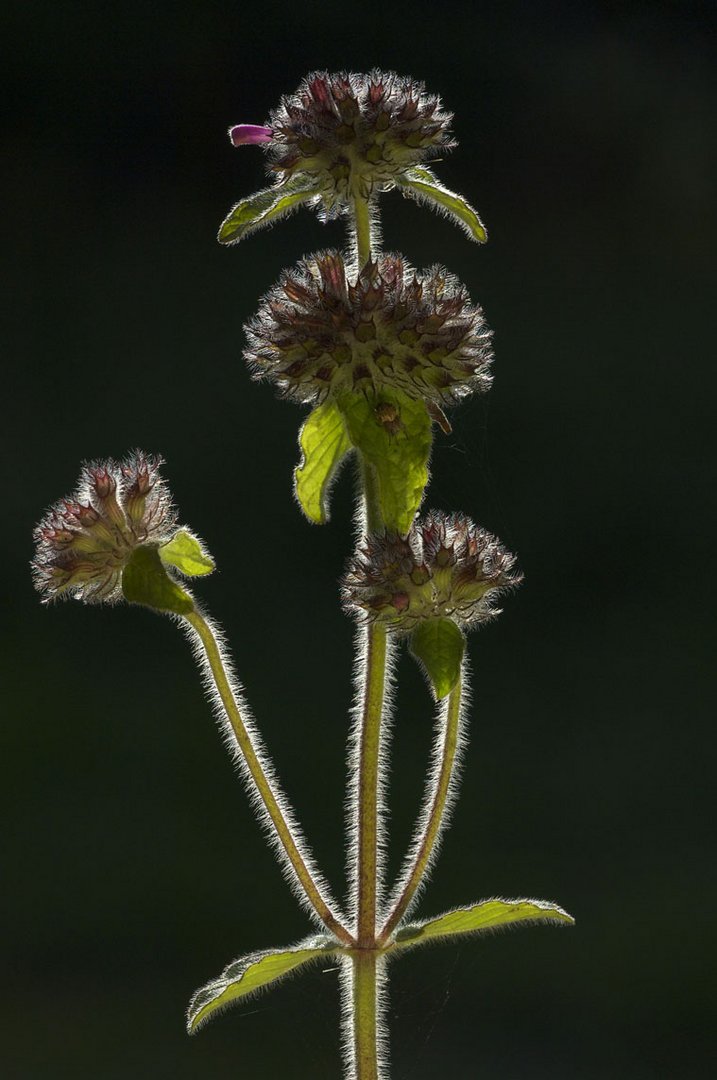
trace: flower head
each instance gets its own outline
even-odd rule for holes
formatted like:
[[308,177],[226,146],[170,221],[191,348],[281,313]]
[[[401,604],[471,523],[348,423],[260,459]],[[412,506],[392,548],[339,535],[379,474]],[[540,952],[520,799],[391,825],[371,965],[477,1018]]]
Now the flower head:
[[430,156],[434,158],[455,145],[450,130],[451,114],[444,111],[439,97],[427,93],[423,84],[410,78],[375,70],[368,74],[315,72],[303,80],[296,93],[283,97],[279,106],[271,112],[266,129],[253,129],[270,132],[270,140],[236,138],[234,132],[253,127],[243,124],[229,130],[235,146],[247,141],[268,141],[269,171],[281,181],[300,172],[315,177],[325,215],[330,216],[340,210],[352,196],[368,197],[372,192],[388,190],[394,186],[396,176]]
[[164,481],[159,474],[162,459],[134,451],[124,462],[105,461],[84,465],[76,492],[54,505],[35,529],[36,552],[32,565],[35,586],[47,600],[68,596],[90,603],[103,601],[114,602],[122,596],[121,583],[123,570],[136,549],[140,547],[155,547],[168,541],[175,532],[176,514]]
[[411,78],[375,70],[368,74],[316,72],[304,79],[295,94],[285,96],[264,125],[240,124],[228,129],[232,145],[264,144],[272,185],[237,202],[221,224],[218,235],[219,243],[232,244],[288,215],[303,205],[314,208],[323,222],[352,211],[356,204],[375,205],[378,194],[396,188],[406,197],[426,204],[460,224],[470,239],[484,244],[488,235],[476,210],[459,194],[446,188],[428,166],[456,145],[449,127],[453,116],[445,111],[438,96],[427,93],[423,84]]
[[295,94],[284,97],[269,119],[275,136],[270,151],[271,169],[284,175],[297,169],[326,172],[327,178],[343,172],[342,166],[347,165],[370,182],[389,184],[396,172],[422,161],[428,155],[452,148],[455,144],[450,132],[451,114],[444,111],[439,97],[427,93],[423,84],[410,78],[375,70],[369,74],[358,74],[317,72],[304,79]]
[[287,272],[265,298],[257,314],[247,325],[248,347],[244,353],[254,377],[274,380],[283,395],[303,403],[316,403],[347,391],[392,388],[439,405],[451,405],[472,392],[486,390],[490,387],[491,335],[479,306],[472,305],[464,287],[441,266],[422,273],[415,272],[399,255],[382,255],[376,262],[370,261],[357,276],[349,273],[340,252],[328,251],[303,261],[296,270]]
[[416,522],[406,537],[390,532],[368,536],[350,563],[342,581],[343,602],[346,611],[362,620],[382,622],[397,634],[411,633],[422,620],[449,618],[465,629],[499,614],[493,603],[500,593],[520,584],[521,574],[512,571],[516,559],[491,534],[473,524],[466,516],[432,511]]

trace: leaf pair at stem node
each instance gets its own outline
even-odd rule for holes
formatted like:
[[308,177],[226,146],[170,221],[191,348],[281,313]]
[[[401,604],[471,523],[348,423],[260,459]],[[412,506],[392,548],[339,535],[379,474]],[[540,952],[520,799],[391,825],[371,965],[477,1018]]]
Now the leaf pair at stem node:
[[[268,950],[249,954],[231,963],[218,979],[213,980],[197,991],[189,1005],[187,1023],[189,1034],[195,1033],[216,1015],[230,1006],[267,988],[299,970],[333,958],[351,957],[353,950],[325,936],[315,936],[287,949]],[[393,957],[407,949],[436,941],[505,929],[520,923],[538,923],[543,922],[571,925],[574,920],[556,904],[526,899],[516,900],[493,899],[456,909],[434,918],[403,925],[385,945],[376,947],[377,954]]]

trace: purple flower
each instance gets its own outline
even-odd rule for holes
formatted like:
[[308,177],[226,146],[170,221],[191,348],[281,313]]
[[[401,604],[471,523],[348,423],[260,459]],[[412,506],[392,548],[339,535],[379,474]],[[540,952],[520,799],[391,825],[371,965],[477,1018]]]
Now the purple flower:
[[229,136],[233,145],[236,146],[267,143],[271,142],[273,136],[273,132],[271,128],[263,126],[248,124],[241,124],[229,128]]

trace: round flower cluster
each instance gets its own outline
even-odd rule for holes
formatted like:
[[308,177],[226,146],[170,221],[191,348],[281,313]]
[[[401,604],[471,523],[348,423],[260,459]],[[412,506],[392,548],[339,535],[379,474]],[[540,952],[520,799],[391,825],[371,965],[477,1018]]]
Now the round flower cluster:
[[342,580],[342,597],[345,610],[363,621],[380,621],[399,634],[411,633],[423,619],[450,618],[464,628],[486,620],[499,613],[492,605],[499,593],[518,585],[523,577],[512,569],[516,560],[491,534],[475,525],[464,515],[432,511],[415,523],[406,538],[391,532],[369,535],[351,561]]
[[370,260],[353,282],[340,253],[328,251],[303,261],[295,271],[286,272],[278,285],[271,290],[246,328],[248,344],[245,354],[254,378],[274,380],[283,395],[302,403],[316,403],[346,391],[391,388],[438,405],[450,405],[473,392],[490,388],[491,336],[480,307],[472,305],[465,290],[455,277],[438,266],[418,274],[398,255],[383,255],[375,262]]
[[271,140],[268,144],[269,168],[283,179],[297,172],[315,175],[327,214],[335,213],[354,194],[366,198],[375,190],[390,190],[397,174],[424,160],[429,155],[433,158],[456,145],[448,129],[453,115],[444,111],[439,97],[427,93],[423,84],[410,78],[374,70],[370,75],[320,72],[307,76],[294,95],[286,96],[268,118]]
[[123,462],[105,461],[84,466],[76,492],[53,506],[35,530],[36,552],[32,565],[35,587],[49,600],[67,595],[88,602],[115,601],[121,597],[121,574],[135,549],[141,546],[156,546],[170,540],[176,527],[176,514],[164,481],[158,474],[162,459],[135,452]]

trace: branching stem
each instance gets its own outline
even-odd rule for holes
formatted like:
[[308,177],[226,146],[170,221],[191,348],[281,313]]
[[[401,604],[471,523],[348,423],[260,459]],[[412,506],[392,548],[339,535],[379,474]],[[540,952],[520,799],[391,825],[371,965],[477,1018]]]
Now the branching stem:
[[352,936],[335,915],[324,898],[299,849],[291,827],[285,817],[274,789],[262,765],[249,732],[241,716],[224,664],[220,649],[211,627],[196,610],[184,616],[198,636],[202,644],[216,689],[257,792],[265,808],[277,838],[311,906],[328,930],[344,944],[353,944]]

